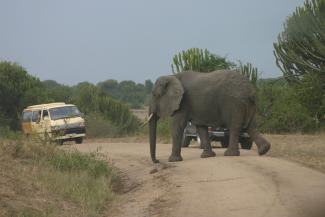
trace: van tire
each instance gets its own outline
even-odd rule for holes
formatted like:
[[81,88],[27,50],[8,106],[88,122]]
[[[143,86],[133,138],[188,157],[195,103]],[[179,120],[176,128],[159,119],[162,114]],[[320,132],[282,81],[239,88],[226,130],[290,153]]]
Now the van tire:
[[82,144],[83,140],[83,138],[81,137],[79,137],[75,139],[76,144]]

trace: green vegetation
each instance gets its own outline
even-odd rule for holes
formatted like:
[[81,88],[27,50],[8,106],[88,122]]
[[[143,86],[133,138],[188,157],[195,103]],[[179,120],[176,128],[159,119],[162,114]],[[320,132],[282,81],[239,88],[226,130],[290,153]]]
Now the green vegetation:
[[324,124],[325,120],[325,41],[325,0],[306,0],[303,6],[297,7],[295,12],[288,18],[284,26],[284,31],[279,35],[277,43],[274,43],[274,52],[277,62],[277,64],[282,71],[285,79],[289,82],[290,86],[294,89],[300,102],[313,118],[318,125]]
[[140,84],[140,83],[137,84],[133,81],[123,81],[119,83],[118,81],[111,79],[98,83],[97,86],[99,87],[107,94],[115,99],[119,100],[127,104],[132,108],[137,109],[141,108],[146,104],[147,104],[149,94],[150,94],[153,84],[151,80],[146,80],[144,84]]
[[[86,82],[84,82],[72,87],[62,85],[54,81],[47,81],[41,82],[39,79],[28,74],[24,68],[15,63],[5,62],[0,62],[0,95],[1,99],[0,106],[0,134],[4,134],[8,135],[8,131],[20,129],[19,123],[22,110],[29,105],[54,102],[63,102],[76,104],[85,115],[89,125],[95,129],[88,128],[91,137],[91,132],[99,131],[102,135],[106,134],[112,136],[119,136],[134,133],[138,128],[140,121],[129,111],[129,106],[113,98],[109,95],[100,87]],[[98,128],[97,123],[89,123],[98,119],[93,119],[94,115],[101,118],[100,122],[105,123],[110,128],[105,128],[107,131]],[[145,90],[144,84],[142,89]],[[131,88],[129,91],[132,92]]]
[[[95,216],[101,216],[109,204],[114,198],[115,193],[111,190],[119,188],[120,181],[115,171],[110,167],[106,158],[97,152],[84,154],[73,150],[68,151],[60,150],[56,146],[49,143],[30,140],[26,141],[20,140],[15,141],[9,140],[0,142],[0,172],[4,172],[5,176],[0,178],[1,183],[8,183],[5,188],[0,187],[0,194],[4,196],[0,198],[0,202],[5,205],[0,213],[6,216]],[[16,202],[18,197],[20,203]]]
[[272,133],[314,132],[317,128],[313,119],[309,114],[308,110],[301,104],[297,95],[294,89],[283,79],[260,79],[257,84],[257,104],[257,121],[259,126],[259,130],[263,132]]
[[241,74],[245,76],[251,81],[254,86],[258,85],[257,84],[259,73],[257,68],[252,66],[252,64],[250,63],[243,64],[242,62],[239,62],[239,66],[236,69],[236,71],[240,72]]
[[187,71],[210,72],[215,70],[222,69],[229,69],[235,67],[234,63],[231,62],[226,59],[226,57],[221,57],[217,55],[210,53],[206,48],[205,50],[197,48],[191,48],[187,50],[174,55],[173,60],[173,62],[171,66],[173,74]]
[[39,79],[28,74],[26,70],[17,64],[9,62],[0,62],[0,124],[0,128],[8,127],[11,129],[18,129],[19,123],[20,115],[24,107],[25,107],[29,104],[36,104],[47,100],[47,96],[43,89],[42,84]]
[[207,49],[203,50],[198,48],[191,48],[187,50],[174,55],[173,60],[171,67],[174,74],[189,71],[195,71],[205,73],[223,69],[232,69],[237,71],[248,78],[255,86],[257,82],[259,73],[257,68],[253,67],[251,63],[244,64],[240,61],[238,65],[232,62],[227,60],[226,57],[221,57],[215,54],[210,53]]

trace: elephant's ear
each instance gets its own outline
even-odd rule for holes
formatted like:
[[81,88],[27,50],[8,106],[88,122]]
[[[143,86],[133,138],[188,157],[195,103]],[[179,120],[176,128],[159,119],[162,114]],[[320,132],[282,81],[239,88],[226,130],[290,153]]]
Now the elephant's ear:
[[171,116],[175,111],[179,109],[180,105],[184,92],[183,86],[182,85],[180,81],[174,76],[165,76],[167,77],[165,85],[164,89],[163,94],[160,98],[158,105],[158,115],[161,117]]

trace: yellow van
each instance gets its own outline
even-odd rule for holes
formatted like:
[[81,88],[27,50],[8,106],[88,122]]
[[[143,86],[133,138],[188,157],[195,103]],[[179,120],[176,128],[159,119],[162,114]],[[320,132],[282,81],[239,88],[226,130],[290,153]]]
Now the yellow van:
[[85,122],[80,112],[76,106],[72,104],[67,104],[61,102],[57,103],[43,104],[30,106],[25,109],[22,114],[22,130],[25,135],[37,135],[45,138],[46,136],[52,140],[57,140],[61,145],[65,141],[70,141],[74,140],[77,144],[81,144],[86,134]]

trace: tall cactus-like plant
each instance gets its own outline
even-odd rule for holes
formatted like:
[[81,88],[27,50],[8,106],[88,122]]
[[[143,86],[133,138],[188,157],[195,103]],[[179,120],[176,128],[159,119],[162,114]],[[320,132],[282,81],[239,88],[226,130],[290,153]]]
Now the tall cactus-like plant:
[[259,72],[258,74],[258,69],[257,67],[253,67],[251,63],[248,63],[244,64],[241,62],[239,62],[239,65],[236,71],[240,72],[240,73],[248,78],[254,86],[256,86],[258,78]]
[[278,37],[278,41],[274,45],[274,53],[278,67],[282,70],[285,79],[296,89],[296,93],[302,103],[315,118],[316,123],[322,120],[325,124],[325,39],[325,0],[305,0],[304,5],[296,8],[295,12],[290,16],[288,18],[284,26],[284,30]]
[[181,52],[173,56],[173,62],[171,66],[171,67],[174,74],[186,71],[210,72],[219,69],[226,69],[233,68],[234,66],[233,62],[227,61],[225,57],[221,57],[211,53],[206,49],[192,48],[189,49]]
[[284,26],[284,30],[278,37],[278,42],[274,44],[274,54],[276,58],[276,62],[278,66],[282,71],[286,79],[290,82],[298,82],[303,79],[304,75],[312,73],[325,75],[325,0],[306,0],[303,6],[297,7],[295,12],[287,20]]

